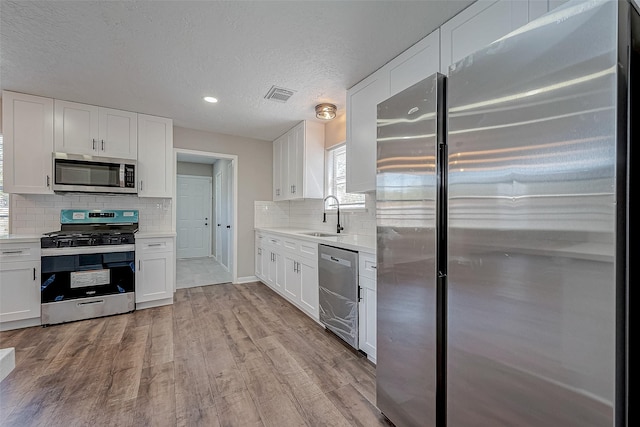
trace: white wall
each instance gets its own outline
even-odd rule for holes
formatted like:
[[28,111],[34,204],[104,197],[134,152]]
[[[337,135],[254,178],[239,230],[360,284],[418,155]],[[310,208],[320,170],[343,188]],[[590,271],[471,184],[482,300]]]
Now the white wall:
[[224,154],[238,155],[237,173],[238,177],[237,190],[238,197],[237,250],[237,271],[238,279],[254,276],[254,200],[270,200],[272,196],[273,163],[272,159],[273,151],[271,141],[266,141],[195,130],[174,126],[174,148],[178,148]]

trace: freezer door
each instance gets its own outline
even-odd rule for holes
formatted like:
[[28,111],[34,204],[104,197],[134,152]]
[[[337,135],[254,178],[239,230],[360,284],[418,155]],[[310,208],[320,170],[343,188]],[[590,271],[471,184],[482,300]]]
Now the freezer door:
[[397,427],[414,426],[435,426],[436,358],[436,306],[436,243],[437,201],[439,180],[437,174],[437,134],[442,132],[438,122],[438,113],[444,114],[442,107],[444,75],[435,74],[378,105],[377,136],[377,363],[376,375],[377,406]]
[[449,220],[447,412],[447,426],[559,426],[564,427],[613,426],[616,347],[616,168],[617,2],[611,1],[570,2],[450,67],[448,86],[448,192]]

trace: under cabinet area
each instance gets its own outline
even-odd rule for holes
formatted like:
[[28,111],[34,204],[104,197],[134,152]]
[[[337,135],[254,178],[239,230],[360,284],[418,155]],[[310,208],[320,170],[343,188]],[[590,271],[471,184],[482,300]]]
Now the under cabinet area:
[[40,295],[40,275],[41,271],[40,260],[41,249],[39,240],[32,242],[0,242],[0,330],[5,330],[40,325],[41,304]]
[[173,295],[175,288],[175,262],[174,243],[175,237],[136,237],[135,248],[136,254],[135,295],[136,309],[140,309],[169,304],[173,304]]
[[273,200],[288,200],[308,198],[323,198],[324,193],[324,124],[310,121],[303,121],[273,142]]
[[54,99],[7,91],[2,91],[2,116],[4,153],[3,154],[3,168],[4,192],[9,193],[32,194],[52,194],[52,161],[54,126]]
[[137,116],[135,112],[124,111],[67,101],[55,100],[55,132],[54,143],[56,151],[73,154],[83,154],[96,156],[135,160],[137,156]]

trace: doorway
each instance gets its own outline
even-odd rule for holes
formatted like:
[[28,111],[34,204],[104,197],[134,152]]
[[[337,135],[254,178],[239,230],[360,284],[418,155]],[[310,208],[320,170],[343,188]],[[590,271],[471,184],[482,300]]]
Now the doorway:
[[[237,281],[237,270],[235,260],[237,256],[237,232],[234,226],[237,214],[237,156],[182,149],[174,149],[175,157],[175,186],[172,221],[177,234],[176,263],[176,288],[190,287]],[[191,174],[185,173],[185,169],[190,170],[200,169],[200,177],[184,177]],[[201,214],[198,204],[206,204],[209,210],[203,209]],[[195,233],[198,228],[200,231],[196,237]]]
[[178,175],[176,188],[177,206],[177,229],[177,251],[176,255],[178,259],[207,257],[211,255],[211,220],[212,178],[206,176]]

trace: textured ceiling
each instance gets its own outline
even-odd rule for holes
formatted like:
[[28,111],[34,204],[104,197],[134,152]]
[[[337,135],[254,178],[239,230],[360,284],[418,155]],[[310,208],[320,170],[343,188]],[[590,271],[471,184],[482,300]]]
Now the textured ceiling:
[[[177,126],[272,141],[303,119],[315,120],[314,106],[321,101],[337,104],[339,114],[344,114],[347,90],[470,4],[472,0],[427,1],[43,1],[0,1],[0,88],[4,89],[172,118]],[[272,85],[294,90],[294,94],[286,104],[263,99]],[[201,100],[206,94],[220,99],[219,104],[209,104]]]

